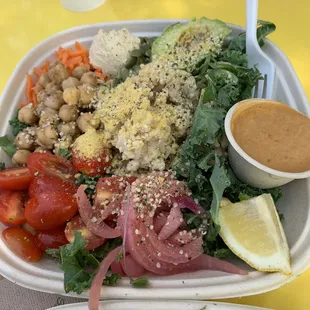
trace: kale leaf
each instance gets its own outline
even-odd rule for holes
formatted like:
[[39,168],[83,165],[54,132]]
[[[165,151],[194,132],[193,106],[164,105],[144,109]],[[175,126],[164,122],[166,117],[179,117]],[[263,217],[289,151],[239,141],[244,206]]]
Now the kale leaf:
[[[265,37],[276,30],[276,27],[274,23],[266,21],[260,20],[258,20],[257,37],[258,42],[261,47],[265,44]],[[228,48],[230,50],[234,50],[242,52],[246,52],[246,36],[245,32],[244,32],[239,35],[235,37],[231,40],[229,45]]]
[[14,137],[16,137],[20,131],[21,131],[30,126],[30,125],[20,122],[17,117],[9,121],[10,126],[11,124],[12,129],[12,133]]
[[92,201],[94,198],[97,183],[100,178],[100,176],[92,177],[86,175],[82,173],[80,173],[77,178],[75,183],[79,186],[80,185],[87,185],[85,192],[90,200]]
[[0,146],[3,150],[9,157],[13,157],[17,149],[14,143],[12,141],[11,142],[7,136],[2,136],[4,137],[0,137]]
[[[59,249],[47,249],[46,253],[58,261],[60,267],[64,272],[64,288],[66,293],[71,292],[75,292],[80,295],[84,290],[90,288],[93,279],[99,266],[100,261],[102,261],[108,253],[117,247],[121,243],[120,239],[110,239],[106,241],[106,243],[97,249],[92,251],[84,250],[87,244],[83,238],[80,232],[74,232],[74,242],[60,247]],[[115,285],[120,278],[120,275],[112,274],[106,277],[104,283],[106,285]]]

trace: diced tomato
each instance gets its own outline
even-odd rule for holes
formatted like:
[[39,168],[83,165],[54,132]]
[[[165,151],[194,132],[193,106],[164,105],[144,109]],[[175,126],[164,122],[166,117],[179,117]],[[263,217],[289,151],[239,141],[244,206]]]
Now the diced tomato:
[[82,157],[73,147],[72,154],[72,162],[74,167],[79,171],[89,176],[93,176],[104,175],[104,174],[106,170],[108,166],[109,168],[111,161],[111,157],[110,152],[108,149],[104,148],[102,150],[95,158],[88,158]]
[[10,226],[17,226],[22,224],[26,222],[25,216],[24,215],[24,211],[25,193],[20,191],[16,192],[3,189],[0,189],[0,222]]
[[34,177],[30,185],[29,190],[29,196],[32,197],[39,194],[48,192],[57,191],[63,192],[68,194],[73,195],[75,194],[77,190],[77,186],[71,183],[64,181],[61,179],[55,177],[43,176],[37,176],[39,177]]
[[75,176],[77,172],[73,166],[70,161],[64,159],[58,156],[46,153],[34,152],[28,156],[27,161],[27,166],[32,174],[36,176],[39,175],[43,175],[60,178],[61,179],[73,183],[75,182]]
[[67,194],[63,192],[46,192],[34,196],[30,198],[26,204],[25,209],[25,216],[27,221],[29,225],[36,229],[45,230],[53,229],[59,227],[64,224],[74,216],[77,212],[78,208],[76,199],[74,196]]
[[41,250],[45,252],[46,249],[51,248],[58,248],[68,243],[68,241],[65,235],[64,228],[66,227],[62,226],[61,227],[50,230],[45,231],[43,230],[38,230],[35,235],[36,242],[38,246]]
[[136,177],[126,177],[114,176],[112,177],[108,177],[99,179],[96,188],[95,205],[107,205],[110,201],[114,200],[114,202],[117,198],[121,204],[125,190],[129,184],[132,184],[136,179]]
[[2,233],[4,240],[9,248],[17,255],[26,261],[35,262],[39,261],[41,258],[43,253],[38,247],[35,240],[34,236],[23,228],[15,227],[11,227],[5,229]]
[[21,167],[13,168],[8,168],[1,171],[0,172],[0,188],[4,189],[13,190],[24,190],[28,189],[30,183],[33,177],[32,176],[28,168],[26,167]]
[[77,215],[68,222],[65,229],[65,235],[67,239],[70,243],[74,243],[74,231],[81,232],[83,238],[87,243],[86,251],[87,250],[92,250],[104,244],[105,240],[105,239],[92,233],[86,226],[79,215]]

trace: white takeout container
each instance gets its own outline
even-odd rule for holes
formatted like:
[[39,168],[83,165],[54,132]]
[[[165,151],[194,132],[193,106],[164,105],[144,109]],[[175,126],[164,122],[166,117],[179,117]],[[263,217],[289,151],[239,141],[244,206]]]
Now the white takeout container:
[[105,1],[106,0],[59,0],[59,1],[64,8],[70,11],[76,12],[80,12],[89,11],[97,8],[101,6]]
[[[214,271],[202,271],[164,277],[150,277],[150,288],[138,289],[132,287],[128,279],[123,279],[116,287],[102,287],[101,298],[119,299],[158,299],[159,295],[163,299],[213,299],[243,296],[261,293],[275,289],[293,280],[310,266],[310,219],[309,215],[310,195],[310,183],[309,179],[293,181],[284,187],[284,197],[276,206],[285,218],[283,226],[290,247],[292,266],[292,276],[288,277],[278,273],[264,273],[251,269],[247,264],[235,258],[232,262],[249,271],[248,276],[235,275]],[[101,29],[108,30],[126,28],[135,35],[152,37],[160,35],[164,28],[180,20],[144,20],[97,24],[78,27],[67,30],[50,37],[37,45],[27,54],[17,66],[4,89],[0,104],[0,136],[11,133],[8,123],[16,114],[18,104],[25,100],[26,72],[31,73],[33,68],[42,65],[46,59],[55,59],[55,51],[61,46],[66,47],[73,46],[76,39],[87,47],[96,33]],[[3,276],[17,284],[32,289],[52,293],[65,294],[63,287],[63,273],[54,261],[45,258],[37,263],[29,263],[22,260],[10,251],[0,237],[0,272]],[[265,52],[275,63],[277,71],[273,99],[280,101],[287,102],[294,108],[305,114],[310,116],[308,101],[297,77],[288,59],[276,45],[269,41],[264,48]],[[230,25],[233,30],[232,36],[238,35],[243,29],[234,25]],[[5,153],[0,151],[0,161],[11,162]],[[88,297],[88,292],[84,292],[80,297]],[[0,232],[6,227],[0,224]],[[76,294],[68,294],[76,297]]]
[[[102,301],[99,306],[99,310],[165,310],[268,310],[267,308],[263,308],[251,306],[240,305],[234,304],[213,302],[191,301],[125,301],[116,300],[114,301]],[[56,307],[51,308],[45,310],[88,310],[88,303],[75,303],[73,304],[63,305]]]
[[[262,164],[251,157],[238,145],[231,131],[231,123],[235,111],[242,106],[251,104],[251,102],[257,102],[257,99],[248,99],[240,102],[231,107],[225,118],[225,132],[229,142],[228,153],[230,165],[238,178],[245,183],[258,188],[267,189],[284,185],[296,179],[304,179],[310,177],[310,170],[298,173],[292,173],[279,171],[268,167]],[[260,99],[259,101],[272,102],[275,100]]]

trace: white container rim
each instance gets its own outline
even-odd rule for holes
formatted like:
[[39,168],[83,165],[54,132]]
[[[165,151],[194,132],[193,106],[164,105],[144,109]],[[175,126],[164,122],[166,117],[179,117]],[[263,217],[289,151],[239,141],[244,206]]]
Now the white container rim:
[[234,149],[245,159],[254,166],[260,169],[265,172],[266,172],[275,177],[281,177],[291,179],[304,179],[310,177],[310,170],[298,173],[293,173],[276,170],[262,164],[251,157],[239,146],[234,137],[231,130],[231,121],[236,110],[240,105],[256,100],[270,102],[274,102],[274,100],[263,99],[261,98],[257,99],[248,99],[241,101],[237,103],[231,107],[226,115],[225,120],[225,132],[229,142]]

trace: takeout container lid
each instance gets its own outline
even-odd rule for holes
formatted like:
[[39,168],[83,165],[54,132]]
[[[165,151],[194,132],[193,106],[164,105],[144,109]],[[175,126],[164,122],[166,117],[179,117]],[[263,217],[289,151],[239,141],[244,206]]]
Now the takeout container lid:
[[[242,305],[227,303],[210,302],[196,301],[189,301],[183,300],[185,301],[106,301],[100,302],[99,310],[128,310],[132,309],[137,310],[197,310],[269,310],[266,308],[257,307],[251,306]],[[88,310],[88,303],[76,303],[72,304],[64,305],[48,309],[46,310]]]
[[[291,254],[293,275],[289,277],[276,273],[264,273],[255,271],[240,260],[232,261],[249,271],[249,275],[245,276],[227,274],[215,271],[203,271],[164,277],[150,277],[150,288],[140,289],[133,288],[128,279],[122,279],[116,287],[102,287],[101,297],[112,299],[131,299],[156,300],[159,296],[163,299],[177,300],[182,299],[214,299],[236,297],[257,294],[275,289],[291,281],[304,271],[310,266],[310,218],[309,214],[310,196],[310,180],[297,180],[285,186],[284,197],[277,207],[285,218],[283,225],[289,243]],[[15,117],[18,105],[25,100],[26,73],[31,73],[34,67],[39,67],[47,59],[52,60],[56,59],[55,52],[60,46],[66,47],[73,46],[77,40],[87,47],[100,29],[108,30],[126,28],[137,36],[158,36],[168,26],[181,20],[145,20],[143,21],[132,21],[87,25],[69,29],[50,37],[37,45],[28,53],[16,67],[5,88],[0,101],[0,135],[10,134],[9,120]],[[65,294],[63,286],[63,274],[55,262],[46,258],[37,263],[31,264],[20,259],[10,251],[1,238],[1,231],[5,228],[0,223],[0,274],[17,284],[35,290],[59,294]],[[309,116],[310,112],[307,99],[299,81],[293,69],[286,56],[274,44],[267,40],[264,50],[275,64],[277,72],[273,99],[289,103],[292,107]],[[233,31],[231,35],[235,36],[245,29],[230,24]],[[10,164],[9,158],[0,150],[0,160]],[[76,297],[88,298],[88,291],[80,295],[66,294]]]

